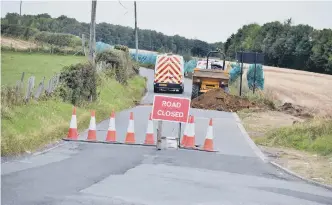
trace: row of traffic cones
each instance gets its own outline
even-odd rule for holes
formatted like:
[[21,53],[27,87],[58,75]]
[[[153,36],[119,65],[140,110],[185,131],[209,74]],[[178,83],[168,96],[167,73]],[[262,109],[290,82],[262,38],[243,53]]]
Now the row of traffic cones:
[[[114,111],[113,111],[110,117],[108,129],[106,137],[106,142],[117,142],[116,139],[115,115]],[[73,140],[77,140],[78,138],[77,123],[76,112],[76,108],[74,107],[73,109],[71,121],[67,139]],[[130,144],[135,144],[134,120],[133,112],[131,112],[130,115],[129,123],[125,140],[125,143]],[[92,141],[96,141],[96,124],[95,111],[91,111],[91,116],[87,140]],[[146,138],[144,142],[145,145],[153,145],[155,144],[154,140],[153,131],[153,123],[151,117],[151,113],[150,115],[147,129]]]
[[[181,145],[185,148],[195,148],[195,131],[194,116],[189,116],[188,123],[187,123],[185,128],[183,137],[181,143]],[[208,151],[213,151],[213,130],[212,119],[210,119],[208,128],[206,136],[203,147],[203,150]]]
[[[187,148],[195,148],[195,131],[194,116],[189,116],[188,121],[185,128],[181,143],[182,147]],[[117,142],[116,139],[115,115],[114,111],[113,111],[110,117],[108,129],[106,137],[106,142]],[[69,130],[67,138],[71,140],[78,140],[77,122],[76,113],[76,109],[74,106]],[[134,119],[133,112],[130,113],[129,123],[125,140],[125,144],[135,144]],[[213,151],[213,130],[212,119],[210,119],[209,125],[204,143],[203,150],[209,151]],[[154,134],[153,122],[150,114],[147,128],[145,140],[144,141],[144,145],[155,145]],[[87,140],[92,141],[96,141],[96,124],[95,111],[91,111],[91,116],[88,134]]]

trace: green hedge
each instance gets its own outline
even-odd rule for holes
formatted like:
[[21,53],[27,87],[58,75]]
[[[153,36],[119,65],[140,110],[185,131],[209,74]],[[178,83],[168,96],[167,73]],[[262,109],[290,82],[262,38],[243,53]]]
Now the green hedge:
[[45,32],[39,32],[34,36],[34,40],[41,42],[43,42],[54,45],[61,46],[66,46],[71,47],[80,46],[81,44],[81,40],[80,38],[70,34],[55,33]]
[[81,46],[81,39],[78,37],[74,35],[61,33],[41,32],[37,29],[23,26],[15,24],[3,24],[5,25],[1,25],[1,31],[2,35],[8,36],[19,37],[26,39],[33,39],[39,42],[43,42],[48,44],[55,45],[63,47],[65,46],[72,47]]

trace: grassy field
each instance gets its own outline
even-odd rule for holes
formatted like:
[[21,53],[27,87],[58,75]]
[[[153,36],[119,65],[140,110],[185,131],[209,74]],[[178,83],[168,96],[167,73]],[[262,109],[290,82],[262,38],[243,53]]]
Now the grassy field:
[[[41,147],[52,142],[59,140],[67,134],[71,117],[72,105],[64,102],[55,97],[54,99],[32,101],[25,105],[10,107],[2,107],[1,120],[1,156],[7,156],[28,151],[32,152]],[[111,78],[107,78],[104,74],[100,74],[101,84],[98,88],[99,97],[97,101],[84,107],[77,108],[78,129],[81,131],[87,129],[90,118],[90,110],[92,109],[96,111],[97,122],[108,118],[112,110],[119,111],[134,106],[136,102],[140,100],[144,91],[146,83],[144,77],[136,76],[128,81],[128,86],[124,86],[120,84],[115,80]],[[84,61],[84,57],[32,54],[4,52],[2,60],[2,84],[9,84],[16,81],[20,76],[20,72],[25,71],[30,74],[38,76],[37,80],[42,78],[42,76],[51,76],[54,72],[58,72],[64,66],[79,62]]]
[[43,78],[45,76],[47,80],[56,73],[60,71],[64,66],[77,63],[86,61],[86,58],[82,56],[67,56],[53,55],[43,54],[14,52],[10,52],[6,51],[1,53],[1,85],[15,85],[16,83],[21,77],[22,72],[25,72],[25,81],[29,77],[33,75],[35,76],[35,84],[38,84]]

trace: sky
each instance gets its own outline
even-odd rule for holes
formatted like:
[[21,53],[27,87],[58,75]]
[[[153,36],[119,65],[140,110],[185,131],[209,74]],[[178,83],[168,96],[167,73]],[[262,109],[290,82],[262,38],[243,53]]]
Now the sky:
[[[253,23],[257,23],[261,25],[265,23],[277,20],[282,22],[288,18],[292,18],[294,24],[307,24],[317,29],[332,28],[332,1],[325,1],[321,2],[315,1],[296,1],[292,2],[280,1],[276,2],[270,1],[206,1],[162,1],[137,1],[137,15],[138,27],[142,29],[149,29],[158,31],[168,35],[178,35],[193,39],[199,39],[210,43],[224,41],[233,33],[246,24]],[[22,14],[33,14],[48,13],[53,17],[57,17],[63,15],[76,19],[81,22],[90,22],[91,14],[91,1],[31,1],[23,0],[22,7]],[[97,12],[96,19],[97,23],[104,22],[125,26],[134,27],[134,5],[133,1],[103,1],[97,0]],[[3,17],[9,12],[14,12],[19,13],[19,7],[20,3],[18,0],[6,1],[1,0],[1,16]]]

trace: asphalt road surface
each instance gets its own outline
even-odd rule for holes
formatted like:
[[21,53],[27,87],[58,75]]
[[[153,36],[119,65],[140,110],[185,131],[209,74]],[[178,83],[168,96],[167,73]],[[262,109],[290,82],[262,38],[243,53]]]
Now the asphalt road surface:
[[[2,164],[2,184],[1,188],[2,196],[1,200],[3,205],[79,205],[95,204],[101,205],[120,204],[125,205],[134,204],[141,205],[145,204],[158,205],[184,205],[188,204],[227,205],[243,204],[247,205],[308,204],[332,204],[332,193],[326,189],[312,185],[291,176],[269,165],[262,154],[247,136],[236,115],[232,113],[192,109],[190,113],[196,117],[195,130],[197,144],[202,144],[207,130],[209,117],[214,119],[214,140],[216,153],[187,150],[179,150],[171,149],[158,151],[153,147],[76,142],[65,142],[60,146],[42,154],[34,155],[10,161]],[[123,141],[128,124],[129,112],[134,112],[136,142],[140,143],[144,140],[148,117],[152,107],[148,105],[141,105],[131,109],[116,113],[116,127],[119,141]],[[153,70],[141,69],[141,74],[149,79],[148,84],[148,93],[142,101],[142,104],[152,103],[153,97],[152,85],[153,77]],[[163,136],[177,136],[179,124],[173,123],[164,123]],[[108,119],[97,125],[97,138],[101,141],[105,139],[108,125]],[[183,95],[177,94],[164,94],[190,97],[190,80],[186,79],[185,84],[185,91]],[[87,135],[84,131],[79,139],[86,139]]]

